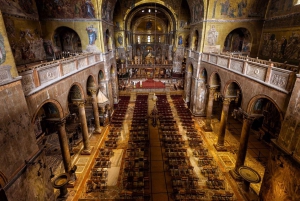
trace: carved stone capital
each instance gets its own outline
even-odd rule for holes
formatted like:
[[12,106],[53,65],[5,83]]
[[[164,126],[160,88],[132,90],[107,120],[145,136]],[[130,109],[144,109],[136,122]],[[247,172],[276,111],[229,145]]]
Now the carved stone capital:
[[263,116],[262,114],[249,114],[246,112],[242,110],[244,109],[240,108],[237,108],[239,109],[234,109],[232,113],[232,116],[235,118],[239,117],[244,119],[242,120],[249,121],[247,122],[251,123],[257,118],[259,118]]
[[85,105],[85,100],[72,100],[73,104],[77,105],[79,107],[84,107]]
[[66,123],[66,119],[60,119],[60,120],[56,122],[56,125],[59,127],[64,127]]
[[225,104],[229,105],[232,100],[232,98],[224,97],[223,100],[223,104]]
[[60,128],[61,127],[65,126],[66,122],[66,120],[64,117],[63,119],[57,118],[50,118],[45,120],[50,123],[55,125],[56,126]]
[[93,95],[96,95],[98,89],[95,87],[88,87],[88,91]]

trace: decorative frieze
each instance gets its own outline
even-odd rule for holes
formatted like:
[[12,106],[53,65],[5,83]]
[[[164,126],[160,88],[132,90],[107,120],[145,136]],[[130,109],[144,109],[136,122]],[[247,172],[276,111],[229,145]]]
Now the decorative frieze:
[[270,84],[275,85],[281,88],[285,89],[288,81],[288,76],[286,74],[282,74],[278,72],[274,72],[274,70],[271,75]]
[[38,71],[39,79],[40,79],[40,83],[43,84],[54,79],[58,78],[59,76],[59,71],[57,67],[57,66],[54,67],[45,69]]
[[258,79],[262,81],[264,81],[267,70],[267,68],[260,67],[256,65],[250,64],[248,64],[247,70],[246,74],[251,77]]

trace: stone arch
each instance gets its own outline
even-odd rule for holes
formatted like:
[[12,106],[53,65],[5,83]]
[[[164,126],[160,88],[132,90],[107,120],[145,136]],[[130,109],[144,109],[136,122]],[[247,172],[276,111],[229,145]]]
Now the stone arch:
[[191,43],[192,47],[192,50],[197,51],[198,50],[199,42],[199,31],[197,30],[195,30],[192,37],[192,45]]
[[53,41],[54,51],[55,53],[68,52],[82,52],[81,39],[76,31],[69,27],[65,26],[61,26],[61,27],[56,28],[53,35]]
[[89,75],[89,77],[88,77],[86,85],[87,89],[87,93],[90,97],[91,95],[88,89],[94,88],[95,89],[96,89],[98,85],[97,86],[96,82],[97,84],[96,79],[94,76],[95,75]]
[[248,114],[262,115],[263,117],[262,123],[261,127],[264,133],[272,134],[274,138],[277,138],[280,132],[282,121],[283,123],[283,114],[281,111],[279,107],[273,99],[265,95],[261,94],[260,94],[251,98],[249,102],[246,110]]
[[252,110],[255,105],[255,103],[256,103],[258,99],[267,99],[274,104],[274,107],[275,105],[280,114],[280,120],[283,120],[283,115],[280,109],[280,108],[273,99],[268,96],[267,96],[263,94],[259,94],[257,95],[256,95],[250,99],[246,109],[247,113],[251,114],[255,114]]
[[63,118],[64,116],[64,114],[63,109],[61,105],[58,101],[51,99],[44,101],[36,110],[34,113],[34,115],[32,119],[32,123],[34,123],[38,113],[42,107],[46,105],[48,103],[52,104],[53,105],[57,108],[58,113],[57,117],[59,118]]
[[104,42],[105,45],[105,49],[108,51],[112,50],[112,37],[109,29],[106,29],[105,34],[105,39],[104,37],[105,44]]
[[201,68],[199,72],[198,78],[205,79],[205,80],[207,84],[208,76],[206,68]]
[[209,80],[208,83],[210,86],[217,86],[221,87],[221,78],[218,72],[213,72],[210,76],[208,80]]
[[224,96],[227,97],[231,97],[235,99],[235,107],[240,107],[242,102],[242,89],[240,85],[237,81],[233,80],[229,80],[225,85],[223,91]]
[[74,99],[78,99],[85,100],[85,96],[84,91],[80,83],[73,83],[69,90],[68,97],[68,102],[73,102],[70,100]]
[[114,66],[112,65],[111,64],[110,73],[111,74],[115,74],[116,72],[116,70]]
[[53,118],[58,119],[62,119],[64,116],[63,109],[61,105],[58,101],[54,100],[46,100],[37,108],[32,119],[32,123],[34,128],[35,137],[38,138],[44,133],[48,134],[46,133],[54,132],[53,127],[48,125],[47,126],[46,119],[51,119]]
[[[242,88],[241,87],[239,83],[237,81],[233,80],[228,80],[226,84],[225,83],[223,91],[225,96],[234,96],[238,94],[236,93],[241,93]],[[236,90],[240,90],[239,92]]]
[[236,28],[231,31],[227,34],[225,39],[224,42],[223,52],[241,52],[248,53],[251,51],[251,47],[253,39],[252,35],[248,29],[247,28],[239,27],[241,28]]
[[103,70],[99,70],[98,77],[98,82],[102,81],[102,79],[103,81],[105,77],[105,73],[104,75]]

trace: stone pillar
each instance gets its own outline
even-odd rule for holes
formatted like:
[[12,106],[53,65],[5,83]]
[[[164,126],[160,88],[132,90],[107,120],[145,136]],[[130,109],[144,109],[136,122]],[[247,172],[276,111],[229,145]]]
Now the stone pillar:
[[96,88],[90,88],[88,89],[89,91],[92,95],[92,103],[94,118],[95,124],[95,128],[94,133],[96,134],[100,134],[101,132],[99,117],[98,104],[97,96],[96,95],[97,91]]
[[239,148],[236,161],[235,168],[232,170],[230,170],[230,174],[236,179],[240,179],[241,178],[239,175],[239,168],[244,165],[245,160],[247,151],[249,135],[250,133],[251,126],[255,118],[245,113],[243,115],[243,124],[241,133],[240,142]]
[[226,151],[226,149],[224,145],[225,135],[227,121],[229,109],[229,107],[231,100],[230,98],[224,98],[223,103],[221,118],[220,124],[218,137],[217,144],[216,143],[215,147],[217,150],[218,151]]
[[81,125],[82,130],[83,142],[84,147],[82,152],[80,153],[86,155],[92,154],[91,153],[91,149],[89,143],[89,139],[88,134],[89,136],[88,130],[86,117],[85,110],[85,102],[82,100],[78,101],[73,101],[74,104],[78,106],[79,112],[79,117]]
[[205,125],[203,129],[207,132],[211,132],[212,131],[211,122],[212,111],[213,109],[214,94],[217,88],[218,87],[209,87],[209,96],[207,105],[206,118]]
[[65,125],[66,121],[63,119],[64,120],[60,120],[57,122],[58,130],[58,136],[61,150],[62,158],[65,170],[66,173],[70,173],[72,168],[71,162],[71,158],[70,154],[68,141],[67,134],[65,129]]

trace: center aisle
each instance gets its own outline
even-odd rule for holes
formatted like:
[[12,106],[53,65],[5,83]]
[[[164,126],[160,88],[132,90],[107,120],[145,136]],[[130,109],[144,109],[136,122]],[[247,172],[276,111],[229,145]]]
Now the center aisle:
[[[148,123],[149,125],[150,139],[151,161],[151,172],[152,194],[152,201],[158,201],[156,200],[165,201],[171,200],[169,198],[170,192],[171,194],[170,188],[168,191],[167,184],[166,180],[170,181],[170,178],[165,178],[168,177],[165,173],[164,169],[164,162],[162,154],[162,150],[160,140],[158,128],[158,126],[154,127],[152,124],[152,119],[149,119]],[[148,114],[150,115],[154,107],[155,103],[156,102],[152,100],[153,96],[149,96],[148,99]]]

